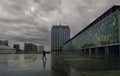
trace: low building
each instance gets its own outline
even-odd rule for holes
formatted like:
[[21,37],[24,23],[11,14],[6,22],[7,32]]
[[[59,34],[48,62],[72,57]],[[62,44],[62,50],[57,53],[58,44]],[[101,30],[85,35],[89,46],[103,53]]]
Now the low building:
[[16,53],[16,50],[14,48],[3,45],[0,45],[0,54],[9,54]]
[[0,40],[0,45],[3,45],[8,46],[8,40]]
[[102,55],[108,54],[108,49],[110,55],[115,54],[115,56],[119,56],[120,52],[119,49],[120,51],[120,6],[118,5],[116,5],[114,6],[108,10],[94,21],[91,23],[77,34],[72,38],[65,43],[63,47],[63,51],[66,52],[83,52],[95,54],[98,53],[96,54],[100,53]]
[[39,49],[39,53],[42,53],[44,49],[44,46],[39,46],[38,49]]
[[24,46],[24,52],[27,53],[38,53],[38,46],[32,43],[25,43]]

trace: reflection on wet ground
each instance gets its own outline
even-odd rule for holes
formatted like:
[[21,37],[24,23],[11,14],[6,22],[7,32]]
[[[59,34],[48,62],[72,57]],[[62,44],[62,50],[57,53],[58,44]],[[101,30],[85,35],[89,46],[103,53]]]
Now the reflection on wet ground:
[[84,55],[78,54],[47,54],[47,60],[42,60],[42,55],[40,54],[0,54],[0,76],[33,76],[119,76],[120,74],[120,58],[102,57],[89,57]]
[[52,57],[52,68],[55,72],[56,73],[60,75],[61,76],[119,76],[120,74],[120,58],[116,57],[118,58],[108,57],[90,57],[86,55],[87,56],[80,54],[53,54]]
[[48,76],[50,75],[51,63],[51,57],[50,59],[51,55],[49,55],[51,54],[47,55],[48,60],[47,61],[43,61],[42,59],[42,55],[38,54],[22,54],[18,55],[20,54],[16,54],[10,55],[12,54],[8,55],[2,55],[1,53],[0,58],[0,76],[11,76],[9,75],[14,76]]

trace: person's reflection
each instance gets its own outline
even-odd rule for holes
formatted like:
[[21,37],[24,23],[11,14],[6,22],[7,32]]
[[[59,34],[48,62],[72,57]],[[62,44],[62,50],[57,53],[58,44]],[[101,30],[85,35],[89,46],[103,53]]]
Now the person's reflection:
[[47,68],[46,67],[46,60],[43,60],[43,69]]

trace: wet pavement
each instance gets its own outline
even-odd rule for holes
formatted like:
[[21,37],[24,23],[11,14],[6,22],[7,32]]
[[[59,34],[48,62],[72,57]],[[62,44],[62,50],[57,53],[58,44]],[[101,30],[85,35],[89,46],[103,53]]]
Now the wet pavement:
[[47,54],[47,60],[42,60],[42,55],[40,54],[0,54],[0,76],[119,76],[120,74],[120,58],[113,58],[103,57],[105,58],[97,57],[89,57],[84,55],[78,54]]
[[47,56],[48,59],[45,61],[42,60],[42,55],[38,54],[12,54],[14,55],[9,54],[5,55],[6,54],[2,55],[1,53],[0,58],[0,76],[50,76],[51,64],[51,56],[50,54],[48,55]]
[[62,54],[58,55],[54,54],[52,56],[53,61],[52,59],[52,67],[55,72],[61,76],[119,76],[120,74],[120,58],[118,57],[106,57],[108,56],[102,57],[104,56],[100,57],[92,57],[91,55],[91,57],[87,55],[77,54]]

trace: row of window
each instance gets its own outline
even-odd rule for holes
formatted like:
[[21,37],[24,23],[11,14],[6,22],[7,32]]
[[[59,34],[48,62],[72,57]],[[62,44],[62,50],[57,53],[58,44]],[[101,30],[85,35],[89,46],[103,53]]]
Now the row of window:
[[16,51],[12,49],[0,49],[0,53],[15,53]]
[[89,28],[84,32],[79,35],[78,36],[68,43],[63,47],[64,50],[77,49],[75,50],[88,47],[91,47],[103,45],[107,45],[112,44],[119,43],[119,15],[120,13],[117,9],[117,11],[108,16],[97,23],[91,27]]

